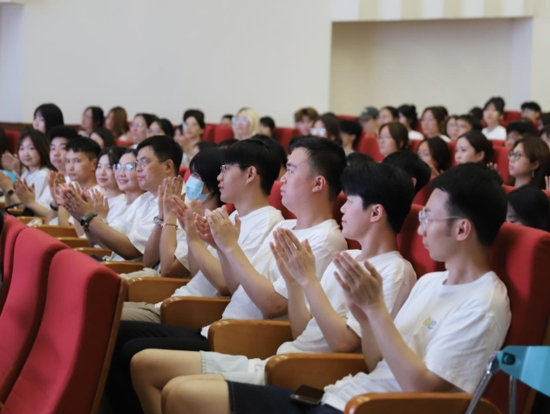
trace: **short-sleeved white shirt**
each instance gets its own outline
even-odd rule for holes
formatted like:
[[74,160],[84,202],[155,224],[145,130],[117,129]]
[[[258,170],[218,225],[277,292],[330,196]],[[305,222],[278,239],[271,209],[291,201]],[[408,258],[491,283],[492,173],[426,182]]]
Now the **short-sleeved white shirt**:
[[108,199],[107,200],[109,207],[109,211],[106,218],[107,222],[110,223],[114,221],[118,216],[123,215],[128,208],[126,195],[123,193]]
[[500,125],[495,128],[489,131],[489,129],[487,128],[482,129],[482,133],[489,139],[501,140],[505,140],[507,136],[506,128]]
[[415,130],[411,130],[408,132],[408,136],[410,140],[422,140],[424,139],[424,135],[421,133]]
[[[396,317],[395,324],[408,346],[419,356],[430,371],[468,393],[472,393],[480,380],[490,355],[501,347],[511,320],[509,301],[506,288],[494,272],[489,272],[473,282],[459,285],[445,285],[449,272],[438,272],[424,276],[417,282],[408,299]],[[323,402],[343,411],[348,400],[359,394],[376,392],[402,392],[401,388],[385,360],[381,360],[370,374],[362,373],[346,377],[332,385],[325,387]]]
[[[254,256],[262,244],[265,238],[269,235],[276,224],[283,221],[284,219],[280,211],[271,206],[267,206],[251,212],[245,216],[239,216],[241,222],[241,226],[238,243],[242,250],[249,260]],[[218,291],[208,280],[200,269],[188,284],[176,290],[172,296],[187,296],[210,297],[220,296]],[[210,246],[206,246],[215,258],[218,258],[217,251]],[[238,211],[234,211],[229,217],[233,224]],[[187,241],[183,242],[178,239],[178,249],[180,249],[180,245],[187,247]],[[159,308],[162,302],[155,304]]]
[[[291,229],[300,241],[308,240],[316,260],[316,274],[320,279],[325,269],[330,263],[335,253],[346,249],[347,244],[335,220],[331,219],[306,229],[294,230],[297,220],[286,220],[276,225],[273,231],[279,228]],[[273,232],[265,240],[251,262],[256,271],[273,283],[276,292],[286,298],[288,296],[286,286],[281,276],[270,248],[270,243],[274,241]],[[260,309],[253,303],[241,284],[234,293],[229,304],[222,315],[222,319],[264,319]],[[209,327],[205,327],[201,332],[203,336],[207,337]],[[278,319],[287,319],[286,315]]]
[[34,184],[35,194],[35,198],[37,202],[41,205],[48,207],[52,200],[47,181],[50,171],[49,169],[44,167],[31,173],[27,169],[22,173],[21,178],[25,180],[30,187]]

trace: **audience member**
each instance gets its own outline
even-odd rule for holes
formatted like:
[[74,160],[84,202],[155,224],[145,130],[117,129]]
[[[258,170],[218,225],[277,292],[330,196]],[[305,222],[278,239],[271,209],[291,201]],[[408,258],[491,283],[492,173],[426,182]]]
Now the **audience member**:
[[409,139],[414,140],[420,140],[424,139],[423,134],[417,131],[418,125],[418,117],[415,105],[409,105],[405,104],[398,107],[399,121],[406,126],[409,134]]
[[157,119],[155,115],[144,113],[139,113],[135,115],[135,116],[130,126],[130,134],[131,138],[134,144],[131,148],[136,148],[141,142],[147,138],[147,130],[153,122]]
[[227,114],[223,115],[220,121],[220,125],[223,126],[227,126],[232,127],[232,120],[234,116],[233,114]]
[[446,116],[444,110],[439,106],[431,106],[424,109],[421,119],[421,125],[423,132],[426,137],[431,137],[438,136],[447,142],[450,142],[450,138],[443,134],[445,123]]
[[407,128],[401,123],[397,121],[393,121],[382,125],[380,128],[379,133],[376,138],[380,153],[385,157],[395,152],[403,150],[408,150],[409,146],[409,140]]
[[446,142],[439,137],[431,137],[433,138],[424,139],[420,144],[417,150],[417,153],[421,160],[427,164],[430,168],[432,176],[436,176],[450,168],[452,159],[452,155]]
[[311,129],[315,120],[319,117],[318,113],[314,108],[310,107],[306,107],[300,109],[296,111],[294,115],[295,127],[303,137],[311,134]]
[[380,109],[377,117],[377,121],[378,125],[382,125],[386,124],[390,122],[397,121],[399,120],[399,114],[398,110],[394,107],[390,106],[385,106]]
[[484,134],[476,130],[473,130],[461,136],[460,136],[456,144],[455,159],[456,164],[463,164],[471,162],[475,163],[480,162],[486,164],[492,163],[494,160],[494,151],[492,142],[486,138]]
[[33,117],[33,128],[47,135],[52,128],[59,125],[64,125],[64,120],[63,115],[59,107],[52,103],[47,103],[39,106],[35,111]]
[[366,106],[363,110],[359,116],[358,115],[358,120],[361,124],[364,131],[366,135],[377,135],[379,129],[377,119],[379,111],[375,107],[371,106]]
[[346,155],[346,156],[356,151],[362,137],[363,131],[360,123],[356,121],[342,120],[340,123],[340,135],[342,143],[342,146]]
[[188,167],[192,158],[191,153],[195,144],[201,142],[201,138],[204,133],[205,127],[204,114],[202,111],[195,109],[189,109],[184,112],[183,117],[183,135],[175,134],[174,139],[180,146],[183,152],[182,165]]
[[412,180],[415,190],[415,194],[419,192],[423,187],[429,183],[431,174],[429,166],[424,162],[420,158],[416,153],[409,151],[397,151],[387,156],[382,162],[384,164],[391,165],[405,171]]
[[311,135],[324,138],[328,138],[330,140],[341,144],[340,129],[340,123],[338,119],[333,114],[327,113],[318,117],[315,121],[311,130]]
[[115,146],[115,142],[113,133],[109,129],[101,127],[98,127],[93,130],[89,136],[89,137],[99,145],[102,150],[108,149]]
[[267,116],[265,117],[260,118],[260,123],[258,131],[258,134],[264,135],[269,137],[271,138],[275,138],[275,129],[276,127],[275,122],[272,117]]
[[458,115],[452,115],[448,117],[445,128],[446,134],[450,139],[452,142],[456,142],[459,136],[461,135],[458,126]]
[[81,128],[80,135],[84,136],[89,137],[94,129],[101,128],[103,127],[105,120],[104,114],[103,110],[99,107],[95,106],[91,106],[86,108],[82,115]]
[[501,97],[491,97],[486,103],[483,110],[483,119],[488,126],[481,131],[489,139],[493,139],[506,140],[506,129],[500,124],[504,116],[505,102]]
[[536,136],[527,134],[524,137],[515,142],[512,150],[508,153],[510,178],[507,184],[511,185],[517,188],[527,184],[533,185],[541,189],[546,189],[545,177],[550,175],[550,151],[546,143]]
[[238,111],[237,115],[232,118],[232,125],[234,133],[235,138],[239,140],[247,139],[258,133],[259,125],[259,117],[255,110],[247,107],[243,107]]
[[528,133],[534,135],[536,134],[535,126],[528,118],[523,118],[518,121],[508,123],[506,127],[506,136],[505,147],[512,149],[516,141],[522,138],[524,134]]
[[550,231],[550,202],[547,195],[540,189],[531,185],[524,185],[510,192],[507,196],[508,205],[506,221],[510,223],[534,228],[546,231]]
[[542,112],[541,106],[537,103],[533,101],[530,101],[522,103],[521,108],[521,114],[522,118],[527,118],[535,125],[538,130],[539,128],[540,119]]
[[472,130],[476,130],[480,132],[483,128],[480,120],[472,115],[467,114],[457,117],[457,124],[459,137]]
[[115,138],[121,140],[130,140],[129,133],[128,119],[127,114],[124,108],[118,106],[111,109],[107,115],[105,119],[105,128],[109,129],[113,134]]

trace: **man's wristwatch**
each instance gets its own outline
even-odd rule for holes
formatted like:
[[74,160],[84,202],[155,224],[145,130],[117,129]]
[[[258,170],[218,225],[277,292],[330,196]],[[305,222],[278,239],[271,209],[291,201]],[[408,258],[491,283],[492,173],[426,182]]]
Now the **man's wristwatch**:
[[154,217],[154,224],[160,227],[163,227],[165,223],[164,221],[158,218],[158,216],[156,217]]
[[80,220],[80,224],[87,233],[88,231],[89,224],[93,218],[97,216],[97,214],[92,212],[87,214]]

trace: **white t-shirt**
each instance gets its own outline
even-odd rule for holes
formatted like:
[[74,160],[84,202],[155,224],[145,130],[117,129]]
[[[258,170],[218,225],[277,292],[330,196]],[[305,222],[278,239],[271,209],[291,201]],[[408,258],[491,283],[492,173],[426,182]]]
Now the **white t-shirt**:
[[[506,287],[494,272],[489,272],[473,282],[459,285],[445,285],[449,272],[438,272],[423,276],[416,284],[406,302],[395,319],[395,325],[407,344],[416,355],[420,357],[430,371],[468,393],[472,393],[482,376],[490,355],[502,346],[511,318],[509,303]],[[357,395],[367,393],[392,392],[401,392],[402,390],[385,360],[381,360],[370,374],[360,372],[354,376],[350,375],[325,388],[323,403],[343,411],[348,400]]]
[[505,140],[507,136],[506,128],[500,125],[490,130],[487,128],[482,129],[482,133],[489,139],[501,140]]
[[[241,227],[238,242],[239,245],[249,260],[254,256],[262,244],[265,238],[269,235],[276,224],[284,220],[280,211],[271,206],[267,206],[249,213],[245,216],[239,217],[241,221]],[[174,292],[173,297],[182,296],[215,297],[220,296],[218,291],[208,280],[200,269],[188,284],[178,289]],[[208,245],[207,247],[211,254],[217,259],[217,250]],[[236,210],[229,217],[232,223],[235,223]],[[160,307],[161,301],[154,306]],[[178,239],[178,249],[181,243]],[[186,241],[184,246],[188,247]]]
[[408,133],[408,135],[409,139],[414,140],[422,140],[424,139],[424,135],[421,133],[415,130],[410,130]]
[[47,182],[50,171],[49,169],[44,167],[31,173],[27,169],[22,173],[21,178],[25,180],[30,187],[34,184],[35,192],[35,198],[38,203],[43,206],[48,207],[53,200],[49,189],[48,182]]
[[[316,274],[320,278],[331,261],[335,253],[346,249],[347,244],[335,220],[331,219],[306,229],[294,230],[297,220],[285,220],[276,225],[273,230],[284,228],[292,230],[297,238],[301,241],[308,239],[316,261]],[[255,270],[274,284],[275,291],[284,297],[288,296],[285,282],[281,276],[270,248],[270,243],[274,241],[273,232],[264,241],[256,254],[252,259],[251,263]],[[263,314],[250,298],[241,284],[234,293],[222,316],[222,319],[264,319]],[[202,336],[207,337],[209,326],[202,328]],[[287,315],[277,319],[287,319]]]
[[438,136],[446,142],[451,142],[451,139],[447,136],[443,134],[442,134]]
[[107,222],[110,223],[114,221],[118,216],[124,214],[128,208],[126,195],[123,193],[108,199],[107,200],[109,207],[109,211],[106,218]]

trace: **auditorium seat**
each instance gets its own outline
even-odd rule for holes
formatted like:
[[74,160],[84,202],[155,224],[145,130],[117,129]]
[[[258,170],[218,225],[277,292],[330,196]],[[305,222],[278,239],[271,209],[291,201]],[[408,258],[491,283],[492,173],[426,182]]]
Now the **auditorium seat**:
[[493,139],[489,140],[492,142],[494,148],[497,147],[504,147],[506,142],[505,140],[497,139]]
[[8,147],[9,151],[13,154],[17,154],[17,142],[19,138],[20,134],[20,132],[19,131],[9,130],[5,130],[8,140]]
[[[508,194],[512,191],[515,190],[515,187],[507,185],[503,185],[502,187],[505,193]],[[550,201],[550,191],[544,190],[542,190],[543,192],[549,199]]]
[[[415,196],[413,202],[413,203],[421,206],[425,206],[430,196],[434,189],[429,183],[422,188],[420,190]],[[431,177],[432,180],[435,177]]]
[[[0,318],[0,383],[0,401],[5,401],[22,369],[36,337],[42,317],[46,296],[50,266],[55,255],[63,249],[69,250],[66,246],[44,233],[32,228],[27,228],[21,231],[15,242],[13,260],[13,271],[8,294]],[[70,288],[64,293],[71,297]],[[11,412],[38,412],[21,410]],[[64,331],[60,330],[59,335]]]
[[288,154],[288,145],[291,139],[295,136],[301,135],[297,129],[285,127],[276,127],[274,135],[275,139],[281,144]]
[[455,154],[456,152],[456,142],[448,142],[447,145],[451,154],[451,167],[456,166]]
[[14,262],[15,243],[22,230],[28,227],[15,218],[6,214],[4,216],[4,226],[0,238],[0,268],[2,271],[2,283],[0,293],[0,314],[1,314],[9,289],[11,281]]
[[495,161],[497,169],[500,174],[505,182],[510,178],[509,173],[508,166],[509,162],[508,161],[508,157],[509,149],[506,147],[494,147],[495,155]]
[[357,116],[351,115],[337,115],[337,117],[340,121],[345,120],[351,121],[355,121],[359,118]]
[[234,133],[232,127],[228,126],[225,126],[219,125],[215,128],[214,133],[214,143],[219,144],[223,141],[227,139],[232,138],[234,137]]
[[75,228],[72,226],[68,226],[46,225],[40,225],[35,228],[53,237],[78,237]]
[[521,111],[509,110],[505,110],[504,113],[502,124],[505,128],[508,123],[518,121],[521,117]]
[[363,135],[359,143],[358,148],[358,152],[366,154],[372,157],[374,161],[378,162],[382,161],[383,157],[379,150],[378,144],[375,136],[371,135]]
[[172,296],[175,290],[187,284],[190,279],[161,277],[135,277],[127,280],[127,296],[126,300],[132,302],[138,302],[157,303]]
[[64,250],[55,255],[51,264],[43,317],[32,349],[16,382],[4,405],[3,413],[53,413],[58,414],[95,413],[98,409],[116,338],[123,302],[125,285],[116,274],[92,259],[72,250]]
[[219,126],[216,124],[205,124],[204,132],[202,136],[202,140],[213,141],[214,141],[214,139],[215,129]]
[[127,148],[131,147],[134,143],[133,141],[127,140],[116,139],[115,142],[116,146],[121,147]]
[[409,140],[409,146],[411,151],[413,152],[417,152],[419,146],[422,141],[423,140]]

